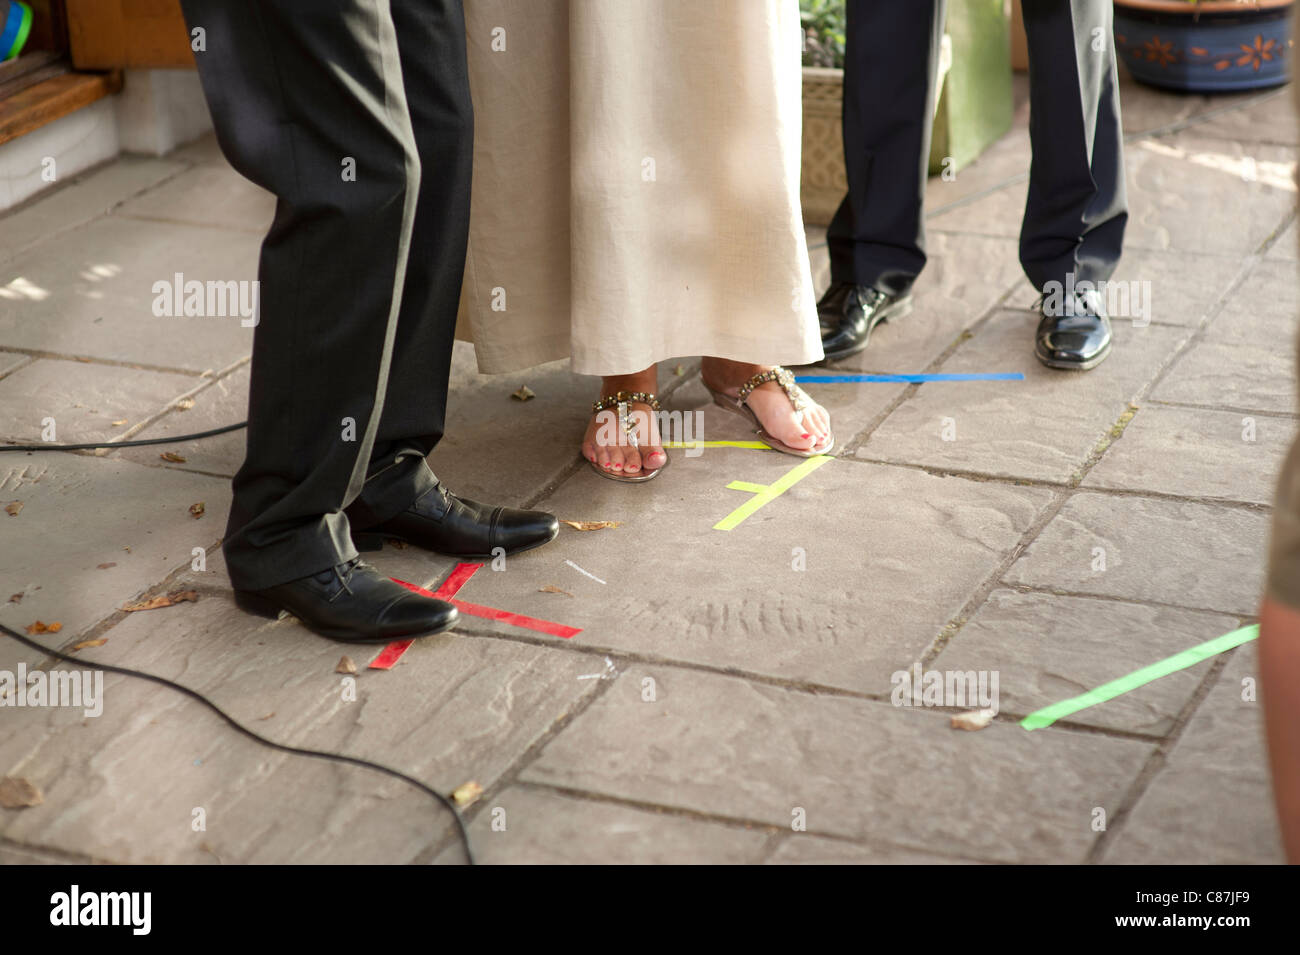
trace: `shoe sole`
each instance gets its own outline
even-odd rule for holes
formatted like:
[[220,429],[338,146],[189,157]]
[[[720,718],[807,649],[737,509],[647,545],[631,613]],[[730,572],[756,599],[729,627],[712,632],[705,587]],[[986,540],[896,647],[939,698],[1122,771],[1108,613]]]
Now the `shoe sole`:
[[[421,546],[400,535],[394,534],[373,534],[366,532],[352,534],[353,545],[360,551],[369,553],[382,550],[385,542],[389,540],[397,540],[417,547]],[[558,537],[559,531],[558,526],[556,531],[545,539],[506,552],[506,556],[513,556],[545,545],[552,542]],[[442,556],[476,560],[490,560],[498,556],[492,553],[474,554],[450,553],[424,548]]]
[[1084,362],[1070,362],[1054,360],[1044,356],[1036,348],[1034,353],[1037,360],[1043,365],[1052,369],[1070,371],[1085,371],[1093,368],[1107,358],[1112,350],[1109,345],[1102,352]]
[[380,636],[360,636],[348,631],[341,631],[312,627],[291,611],[270,599],[254,593],[234,591],[234,601],[240,609],[259,616],[275,619],[283,612],[292,615],[309,630],[316,634],[338,642],[375,645],[386,644],[395,640],[415,638],[444,632],[459,623],[459,612],[454,606],[445,622],[433,628]]
[[881,311],[869,325],[862,342],[849,349],[825,355],[823,359],[815,364],[819,365],[829,362],[837,361],[857,354],[867,348],[871,334],[878,325],[886,323],[892,319],[902,318],[911,313],[913,309],[913,303],[912,296],[908,297]]
[[606,470],[589,460],[587,462],[590,468],[602,477],[621,483],[628,484],[644,483],[657,477],[668,465],[670,460],[665,452],[665,463],[658,468],[634,475],[630,475]]

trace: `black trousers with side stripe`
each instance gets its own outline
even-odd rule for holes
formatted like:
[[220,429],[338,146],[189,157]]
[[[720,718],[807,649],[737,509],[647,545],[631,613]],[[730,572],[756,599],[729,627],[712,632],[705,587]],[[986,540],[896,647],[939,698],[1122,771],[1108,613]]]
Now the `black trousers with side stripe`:
[[468,233],[473,128],[461,0],[181,0],[191,35],[203,38],[195,57],[222,151],[239,172],[277,196],[276,213],[259,255],[260,317],[254,335],[246,459],[234,480],[233,504],[223,545],[232,582],[237,589],[261,589],[321,570],[357,556],[349,535],[350,523],[376,523],[398,513],[435,481],[423,459],[443,434],[452,343]]

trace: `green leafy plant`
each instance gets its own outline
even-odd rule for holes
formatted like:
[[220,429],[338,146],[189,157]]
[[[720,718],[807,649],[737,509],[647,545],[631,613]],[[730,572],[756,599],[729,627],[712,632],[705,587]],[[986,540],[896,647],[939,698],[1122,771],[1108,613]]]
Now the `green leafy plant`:
[[845,38],[845,9],[844,0],[800,0],[800,10],[804,39],[803,65],[814,67],[842,68],[844,64]]

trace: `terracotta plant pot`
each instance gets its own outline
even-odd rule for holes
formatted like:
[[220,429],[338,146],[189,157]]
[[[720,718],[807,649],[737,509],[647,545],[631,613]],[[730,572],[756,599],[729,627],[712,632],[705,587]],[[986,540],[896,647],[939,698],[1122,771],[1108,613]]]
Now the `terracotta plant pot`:
[[1117,52],[1137,81],[1160,88],[1188,92],[1232,92],[1277,86],[1287,82],[1292,54],[1291,15],[1292,0],[1250,0],[1240,3],[1229,0],[1202,0],[1198,4],[1180,0],[1114,0],[1114,27]]

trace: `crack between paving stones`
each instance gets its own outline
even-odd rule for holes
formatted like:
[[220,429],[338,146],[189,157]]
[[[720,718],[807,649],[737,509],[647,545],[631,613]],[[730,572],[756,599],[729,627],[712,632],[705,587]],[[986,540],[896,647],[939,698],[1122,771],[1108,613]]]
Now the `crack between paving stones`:
[[1249,415],[1281,419],[1295,420],[1300,419],[1300,415],[1293,413],[1259,409],[1254,409],[1225,405],[1199,404],[1183,401],[1173,401],[1153,398],[1147,400],[1148,407],[1152,405],[1201,411],[1213,411],[1225,413]]
[[[846,699],[875,704],[893,706],[891,693],[872,693],[805,681],[792,680],[763,673],[650,655],[606,647],[584,647],[548,642],[544,639],[473,629],[457,628],[454,632],[457,636],[484,639],[494,639],[600,658],[608,657],[618,665],[620,673],[633,666],[645,668],[654,667],[698,673],[705,675],[739,680],[803,695]],[[1110,737],[1148,742],[1157,742],[1163,737],[1139,731],[1102,727],[1062,720],[1052,724],[1054,728]],[[953,715],[969,711],[970,706],[925,706],[924,711]],[[1028,713],[1000,712],[993,718],[1000,722],[1019,723]],[[1220,611],[1199,611],[1225,616]]]
[[809,830],[797,833],[787,830],[781,825],[762,819],[734,816],[693,809],[688,807],[644,801],[602,792],[530,780],[515,783],[520,789],[528,789],[586,802],[597,802],[651,813],[668,815],[701,823],[751,831],[756,830],[770,830],[771,847],[760,856],[760,862],[766,862],[784,842],[803,837],[819,838],[874,851],[898,851],[932,855],[938,858],[995,864],[999,861],[966,855],[937,853],[931,848],[894,842],[874,837],[859,838],[829,831]]
[[[608,692],[620,676],[616,672],[612,679],[592,681],[598,684],[584,696],[579,696],[571,707],[562,714],[487,786],[484,791],[462,814],[466,830],[470,830],[475,819],[493,800],[517,781],[520,774],[538,759],[547,745]],[[447,826],[441,839],[435,839],[431,846],[416,857],[415,864],[430,864],[451,846],[459,844],[459,834],[453,822]]]
[[1093,843],[1084,859],[1084,864],[1099,864],[1108,846],[1117,838],[1138,802],[1166,764],[1167,758],[1177,744],[1190,721],[1232,658],[1241,650],[1239,646],[1218,655],[1194,692],[1175,719],[1174,725],[1148,756],[1141,769],[1129,787],[1115,812],[1108,817],[1107,826]]
[[[32,242],[18,248],[11,254],[0,258],[0,264],[4,264],[72,231],[85,228],[98,221],[113,216],[116,210],[127,203],[167,184],[204,164],[163,157],[147,157],[151,160],[178,164],[180,168],[158,180],[114,201],[96,214],[39,237]],[[4,217],[10,217],[25,211],[39,202],[52,198],[62,192],[71,188],[104,171],[110,166],[121,162],[124,156],[119,153],[82,170],[66,181],[49,188],[41,190],[14,206],[4,210]]]

